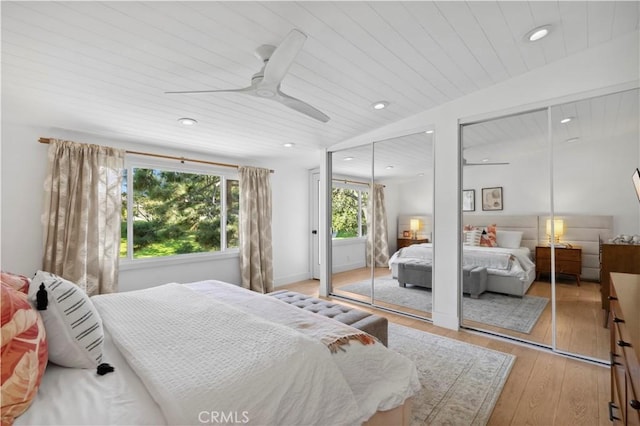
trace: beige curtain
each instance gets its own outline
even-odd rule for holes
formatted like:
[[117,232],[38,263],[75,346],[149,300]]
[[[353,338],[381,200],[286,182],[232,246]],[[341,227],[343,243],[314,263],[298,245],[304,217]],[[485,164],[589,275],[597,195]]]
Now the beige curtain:
[[45,200],[43,217],[44,241],[43,269],[73,281],[90,295],[117,291],[118,266],[120,241],[122,171],[124,166],[124,151],[112,148],[51,139],[48,154],[49,166],[45,186]]
[[369,196],[367,207],[367,234],[366,257],[367,266],[371,266],[373,251],[373,262],[375,267],[387,267],[389,259],[388,237],[387,230],[387,217],[384,196],[384,185],[379,184],[375,184]]
[[273,291],[272,240],[271,226],[272,222],[272,205],[270,179],[270,171],[266,169],[242,166],[239,170],[240,202],[240,211],[239,215],[240,225],[239,229],[240,237],[240,259],[242,286],[257,292],[266,293]]

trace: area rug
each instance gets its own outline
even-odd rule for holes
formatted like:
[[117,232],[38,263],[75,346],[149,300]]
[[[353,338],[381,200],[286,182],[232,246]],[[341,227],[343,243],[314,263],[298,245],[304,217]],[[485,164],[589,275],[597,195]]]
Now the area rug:
[[423,389],[414,397],[411,426],[434,425],[486,425],[508,377],[516,357],[512,355],[499,352],[395,324],[389,322],[389,348],[404,355],[415,362]]
[[[485,292],[477,300],[467,296],[463,297],[463,318],[481,323],[528,334],[532,330],[550,299],[542,297],[525,295],[522,298],[493,293]],[[432,290],[421,287],[408,285],[406,288],[400,287],[398,281],[389,276],[375,278],[375,299],[381,301],[422,311],[432,312]],[[370,297],[371,289],[370,279],[336,288],[340,290]]]

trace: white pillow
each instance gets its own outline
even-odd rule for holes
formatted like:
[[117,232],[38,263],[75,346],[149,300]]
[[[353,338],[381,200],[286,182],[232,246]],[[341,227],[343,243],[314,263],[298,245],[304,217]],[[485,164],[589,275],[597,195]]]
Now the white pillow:
[[520,248],[521,244],[523,233],[522,231],[511,231],[497,230],[497,234],[496,238],[498,247],[509,248]]
[[479,229],[475,229],[470,231],[465,232],[465,235],[466,239],[465,244],[469,246],[479,246],[481,238],[482,232],[483,231]]
[[78,368],[96,368],[102,361],[104,335],[101,318],[89,297],[80,287],[56,275],[42,271],[38,271],[33,279],[29,289],[29,301],[37,308],[37,292],[43,283],[47,294],[48,302],[47,309],[38,311],[42,316],[47,336],[49,360],[54,363],[65,367]]

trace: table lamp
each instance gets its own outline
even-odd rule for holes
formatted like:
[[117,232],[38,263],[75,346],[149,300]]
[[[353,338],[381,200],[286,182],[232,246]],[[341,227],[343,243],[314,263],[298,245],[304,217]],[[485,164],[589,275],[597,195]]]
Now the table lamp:
[[410,229],[412,232],[412,237],[414,240],[417,239],[417,233],[420,228],[420,220],[418,219],[411,219],[410,222]]
[[[559,243],[559,239],[564,233],[564,221],[561,219],[553,219],[553,235],[555,243]],[[551,234],[552,236],[551,227],[551,220],[547,218],[546,223],[546,233],[549,239],[549,243],[551,243]]]

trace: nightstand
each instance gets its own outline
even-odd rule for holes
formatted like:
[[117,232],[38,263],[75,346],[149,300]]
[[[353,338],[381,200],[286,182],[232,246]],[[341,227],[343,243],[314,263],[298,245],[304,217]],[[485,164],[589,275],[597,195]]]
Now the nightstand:
[[[580,286],[580,277],[582,265],[582,251],[580,247],[555,247],[555,263],[556,261],[555,272],[558,274],[565,274],[575,276],[578,286]],[[535,259],[536,267],[536,280],[539,280],[540,273],[551,273],[551,248],[547,246],[537,246]]]
[[427,243],[430,241],[427,239],[410,239],[398,238],[397,241],[397,248],[398,250],[405,247],[415,244],[423,243]]

